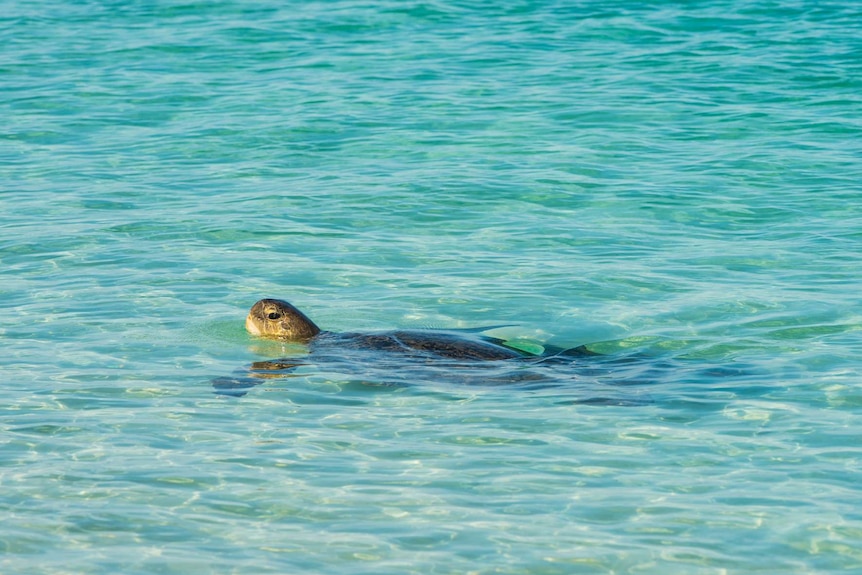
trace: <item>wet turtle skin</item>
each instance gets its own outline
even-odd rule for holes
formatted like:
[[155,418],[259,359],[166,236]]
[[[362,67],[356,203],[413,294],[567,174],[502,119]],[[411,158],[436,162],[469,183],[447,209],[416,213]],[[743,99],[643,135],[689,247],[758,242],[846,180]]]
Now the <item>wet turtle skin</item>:
[[368,334],[360,333],[337,333],[321,332],[309,345],[312,353],[319,348],[325,347],[330,348],[334,346],[347,349],[366,349],[392,353],[400,353],[418,357],[430,358],[435,357],[457,360],[488,361],[514,359],[533,356],[524,352],[503,345],[490,338],[479,337],[471,338],[462,334],[439,331],[411,331],[403,330]]

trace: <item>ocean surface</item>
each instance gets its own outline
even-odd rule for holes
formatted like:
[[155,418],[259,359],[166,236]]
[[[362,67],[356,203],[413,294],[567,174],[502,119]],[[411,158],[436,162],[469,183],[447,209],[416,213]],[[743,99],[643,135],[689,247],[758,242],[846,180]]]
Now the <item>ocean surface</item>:
[[[0,571],[4,574],[609,574],[862,573],[862,7],[854,0],[379,1],[0,1]],[[252,338],[243,327],[250,305],[266,296],[290,300],[327,331],[501,326],[490,332],[527,350],[585,345],[602,356],[580,358],[551,373],[552,385],[528,385],[499,375],[497,363],[414,372],[392,358],[311,362],[285,377],[264,378],[240,393],[225,393],[214,382],[244,374],[253,362],[304,354],[301,346]]]

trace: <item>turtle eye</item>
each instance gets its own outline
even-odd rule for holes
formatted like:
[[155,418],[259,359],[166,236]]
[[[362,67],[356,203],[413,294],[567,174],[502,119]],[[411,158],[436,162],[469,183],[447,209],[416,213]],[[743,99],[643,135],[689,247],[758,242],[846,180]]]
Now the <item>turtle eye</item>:
[[279,313],[275,312],[271,312],[266,316],[271,320],[275,320],[280,318],[281,316]]

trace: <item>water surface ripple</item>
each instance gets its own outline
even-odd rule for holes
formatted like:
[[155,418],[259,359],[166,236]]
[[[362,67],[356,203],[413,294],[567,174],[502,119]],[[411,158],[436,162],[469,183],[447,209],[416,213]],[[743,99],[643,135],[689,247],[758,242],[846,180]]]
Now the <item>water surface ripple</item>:
[[[820,573],[862,571],[860,334],[862,325],[862,9],[852,1],[794,2],[711,0],[668,2],[519,0],[498,5],[466,1],[186,2],[175,0],[22,3],[0,0],[0,299],[0,374],[0,570],[4,573],[305,573],[326,574]],[[296,354],[295,347],[249,338],[241,324],[250,305],[264,295],[289,299],[330,331],[508,326],[494,333],[529,346],[589,346],[611,358],[638,357],[638,367],[603,364],[577,372],[570,386],[482,385],[501,375],[488,365],[460,381],[447,368],[411,374],[384,363],[322,362],[233,395],[218,394],[211,381],[234,376],[254,362]]]

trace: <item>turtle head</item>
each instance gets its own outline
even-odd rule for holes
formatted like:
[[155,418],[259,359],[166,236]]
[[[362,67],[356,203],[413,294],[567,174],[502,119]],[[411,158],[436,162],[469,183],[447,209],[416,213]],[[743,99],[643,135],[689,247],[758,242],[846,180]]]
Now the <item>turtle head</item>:
[[304,342],[308,341],[322,331],[313,322],[300,311],[288,302],[276,299],[262,299],[253,305],[246,319],[246,328],[249,333],[256,336],[289,341]]

